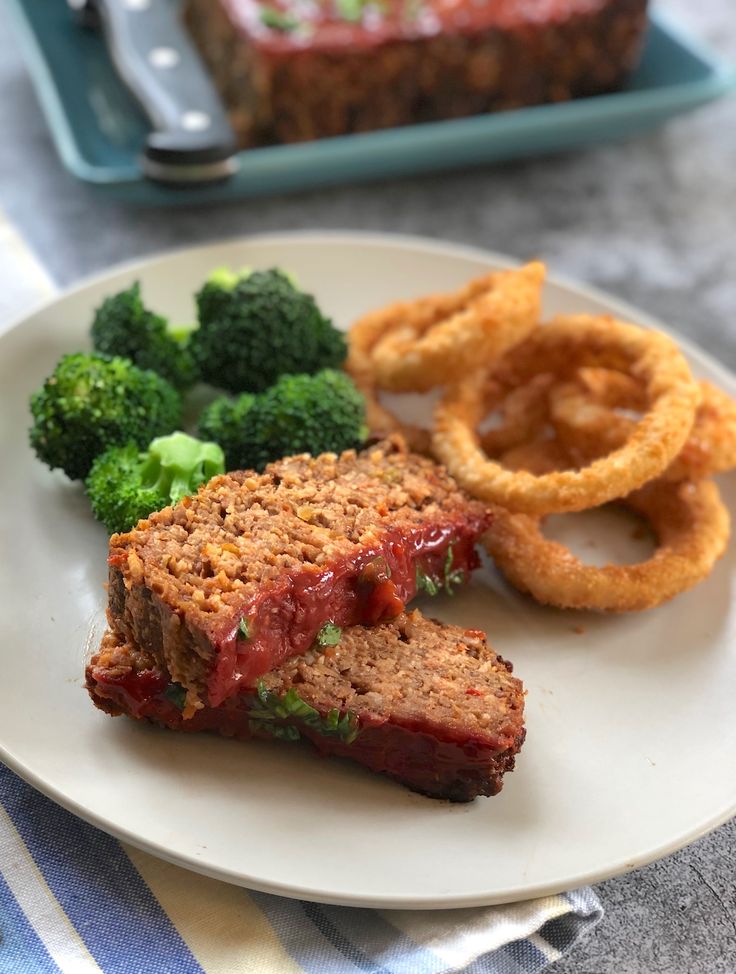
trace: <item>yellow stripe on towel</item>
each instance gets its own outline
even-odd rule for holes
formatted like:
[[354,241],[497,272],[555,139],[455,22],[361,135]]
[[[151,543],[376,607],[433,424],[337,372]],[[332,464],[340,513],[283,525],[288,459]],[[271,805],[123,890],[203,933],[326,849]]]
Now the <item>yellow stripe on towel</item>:
[[206,974],[303,974],[303,970],[285,951],[269,922],[244,889],[194,873],[153,857],[124,844],[126,853],[165,911]]

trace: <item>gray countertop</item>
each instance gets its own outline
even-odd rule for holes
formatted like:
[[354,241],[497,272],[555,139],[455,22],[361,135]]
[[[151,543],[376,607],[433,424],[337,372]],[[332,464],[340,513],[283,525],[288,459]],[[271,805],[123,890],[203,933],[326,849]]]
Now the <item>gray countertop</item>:
[[[731,98],[675,121],[632,142],[472,171],[187,210],[130,210],[103,203],[65,173],[58,161],[5,16],[0,12],[0,131],[0,203],[60,285],[123,260],[173,246],[254,232],[298,228],[342,228],[406,232],[470,243],[519,257],[543,256],[553,271],[600,286],[663,319],[736,370],[736,98]],[[731,822],[684,851],[632,874],[600,884],[597,889],[607,912],[597,931],[554,968],[556,974],[734,974],[736,970],[736,822]],[[666,0],[662,3],[723,55],[736,61],[736,14],[733,0]],[[688,787],[687,771],[683,768],[683,789]]]

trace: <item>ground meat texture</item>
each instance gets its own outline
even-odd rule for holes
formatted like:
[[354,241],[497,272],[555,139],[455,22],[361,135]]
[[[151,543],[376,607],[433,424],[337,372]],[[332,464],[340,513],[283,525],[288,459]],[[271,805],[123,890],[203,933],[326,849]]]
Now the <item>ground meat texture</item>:
[[499,0],[491,2],[432,0],[389,0],[384,4],[358,4],[358,14],[341,15],[341,3],[305,5],[289,0],[185,0],[184,18],[217,84],[242,146],[293,142],[565,100],[611,91],[621,85],[638,61],[646,23],[647,0]]
[[[87,687],[95,704],[107,712],[148,720],[175,730],[217,732],[227,737],[306,738],[324,755],[347,757],[429,796],[467,802],[480,795],[494,795],[501,789],[503,773],[511,770],[524,739],[522,683],[511,674],[512,667],[488,647],[484,634],[429,620],[416,611],[372,628],[354,627],[344,631],[338,645],[293,658],[263,677],[256,691],[243,691],[217,708],[204,707],[185,720],[180,691],[152,654],[145,654],[108,632],[87,670]],[[290,715],[278,717],[275,708],[289,701],[291,695]]]
[[214,478],[193,497],[153,515],[130,532],[110,539],[108,621],[120,638],[152,653],[162,668],[187,689],[191,706],[217,705],[291,657],[307,651],[326,622],[344,626],[376,623],[399,614],[416,593],[418,578],[465,580],[478,563],[474,542],[490,523],[485,505],[468,499],[440,466],[407,452],[399,440],[390,440],[361,452],[293,457],[268,466],[263,474],[239,472]]

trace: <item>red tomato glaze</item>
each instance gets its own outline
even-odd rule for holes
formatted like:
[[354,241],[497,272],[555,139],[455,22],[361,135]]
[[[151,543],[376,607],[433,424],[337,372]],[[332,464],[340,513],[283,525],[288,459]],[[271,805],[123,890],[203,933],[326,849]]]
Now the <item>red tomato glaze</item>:
[[[445,725],[441,731],[422,717],[401,721],[394,718],[382,718],[370,713],[357,713],[358,736],[350,743],[325,735],[296,721],[301,736],[309,740],[322,755],[347,757],[377,772],[393,776],[418,792],[459,801],[468,801],[480,794],[493,795],[501,789],[501,774],[514,768],[514,755],[523,743],[524,731],[520,729],[517,736],[469,733],[458,726]],[[271,737],[251,723],[250,711],[257,699],[253,689],[243,691],[217,708],[206,706],[186,719],[166,690],[167,678],[157,670],[130,673],[127,677],[110,679],[104,670],[89,666],[87,678],[88,687],[99,705],[113,713],[122,711],[135,718],[145,719],[173,730],[188,732],[208,731],[243,740],[253,737]]]
[[[217,655],[207,683],[208,704],[215,707],[244,687],[252,687],[260,676],[276,668],[289,657],[303,653],[313,644],[322,626],[329,621],[340,627],[375,624],[398,615],[417,593],[418,572],[427,575],[442,589],[447,573],[466,580],[479,563],[474,543],[487,523],[481,517],[447,522],[441,527],[432,526],[416,531],[413,536],[387,534],[378,548],[361,552],[357,560],[346,561],[321,572],[312,570],[285,577],[281,582],[258,593],[255,599],[241,607],[218,632],[208,634]],[[244,638],[242,628],[248,631],[248,638]]]

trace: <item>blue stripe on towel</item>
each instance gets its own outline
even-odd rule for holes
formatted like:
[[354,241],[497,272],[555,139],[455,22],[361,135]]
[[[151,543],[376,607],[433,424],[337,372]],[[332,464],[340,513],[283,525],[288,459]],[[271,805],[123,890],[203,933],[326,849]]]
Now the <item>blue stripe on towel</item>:
[[576,941],[579,934],[580,922],[579,918],[573,914],[569,914],[551,920],[544,924],[539,932],[540,936],[561,953],[565,952]]
[[328,906],[322,906],[322,910],[346,940],[350,940],[377,964],[389,969],[392,974],[440,974],[447,970],[447,962],[429,948],[417,943],[375,911],[357,908]]
[[257,892],[251,892],[250,896],[266,916],[286,951],[307,974],[357,974],[365,971],[365,967],[357,966],[350,960],[323,935],[318,926],[310,924],[315,932],[313,937],[305,929],[305,919],[300,902]]
[[[345,936],[333,922],[326,909],[319,904],[302,901],[301,906],[305,915],[327,940],[351,962],[358,970],[372,974],[393,974],[388,969],[380,966],[359,947]],[[334,908],[329,912],[334,912]]]
[[[285,900],[270,895],[252,892],[251,896],[269,920],[287,952],[309,974],[414,974],[440,974],[447,969],[447,963],[431,951],[417,944],[373,911]],[[309,922],[315,933],[310,936],[304,928],[304,920]]]
[[[203,970],[116,840],[84,822],[33,790],[7,769],[0,765],[0,799],[51,889],[94,958],[106,974],[202,974]],[[58,853],[66,847],[68,855]]]
[[0,973],[5,974],[60,974],[60,969],[48,953],[45,947],[22,911],[5,881],[0,873]]
[[549,962],[542,951],[526,939],[521,939],[505,945],[490,953],[483,955],[463,970],[463,974],[535,974],[543,969]]

